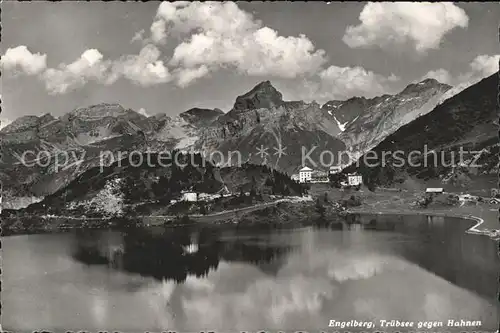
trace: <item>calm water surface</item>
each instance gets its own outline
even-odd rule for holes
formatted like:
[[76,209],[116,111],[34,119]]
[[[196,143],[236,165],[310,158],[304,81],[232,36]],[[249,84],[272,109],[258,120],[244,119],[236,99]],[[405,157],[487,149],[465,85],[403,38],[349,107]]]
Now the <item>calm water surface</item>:
[[[168,330],[190,332],[205,330],[232,332],[243,330],[285,330],[334,331],[327,326],[331,319],[344,320],[372,321],[381,330],[379,320],[442,321],[447,331],[497,330],[500,309],[495,299],[500,262],[496,254],[496,243],[486,237],[464,234],[472,222],[458,219],[399,216],[363,216],[350,216],[345,222],[325,228],[309,228],[259,231],[232,227],[185,227],[179,228],[118,231],[85,231],[56,234],[13,236],[3,238],[2,324],[4,329],[19,332],[43,329],[54,331],[74,330],[135,332]],[[482,327],[457,329],[446,327],[448,319],[482,321]]]

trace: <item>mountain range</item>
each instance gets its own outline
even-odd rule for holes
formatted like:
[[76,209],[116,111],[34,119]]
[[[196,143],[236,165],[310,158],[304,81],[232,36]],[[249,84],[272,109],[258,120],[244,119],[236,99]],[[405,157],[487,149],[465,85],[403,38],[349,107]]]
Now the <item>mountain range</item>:
[[[265,166],[246,164],[239,167],[218,168],[198,154],[189,154],[178,151],[172,151],[169,158],[158,153],[150,153],[134,154],[133,158],[120,160],[103,167],[93,167],[80,174],[66,186],[47,196],[39,202],[29,205],[22,213],[43,215],[50,214],[61,216],[133,216],[146,209],[148,213],[157,212],[180,197],[184,191],[193,191],[217,198],[225,194],[255,191],[287,195],[302,195],[302,186],[284,175]],[[149,163],[140,164],[141,159]]]
[[[425,122],[429,113],[434,113],[446,104],[442,99],[449,97],[450,87],[431,78],[409,85],[398,94],[378,96],[374,98],[354,97],[345,101],[333,100],[321,105],[315,102],[293,101],[283,101],[283,95],[268,81],[263,81],[247,92],[237,97],[231,110],[225,113],[218,109],[192,108],[172,118],[163,113],[148,117],[118,104],[100,104],[76,109],[57,119],[49,114],[21,117],[5,127],[0,132],[2,155],[0,178],[8,197],[44,197],[62,189],[87,170],[100,165],[102,151],[114,152],[113,159],[119,159],[118,152],[180,150],[198,152],[217,166],[235,166],[237,162],[264,165],[291,175],[303,166],[302,155],[312,150],[309,156],[313,161],[320,161],[322,152],[327,150],[335,157],[330,163],[347,165],[378,145],[404,125]],[[20,161],[24,157],[36,166],[25,166]],[[65,163],[63,167],[56,163],[56,156]],[[329,166],[317,166],[326,171]]]
[[[379,159],[367,158],[368,152],[359,158],[357,162],[344,169],[344,173],[358,171],[362,173],[366,181],[375,185],[388,185],[412,180],[427,181],[437,181],[441,184],[452,186],[467,186],[467,182],[472,178],[483,175],[497,175],[499,159],[498,124],[498,109],[496,92],[499,82],[498,74],[494,74],[469,87],[441,103],[429,112],[400,127],[370,150],[370,155]],[[393,153],[400,150],[400,156],[405,157],[405,163],[401,164]],[[381,158],[385,152],[387,157],[384,162]],[[492,186],[497,187],[494,182]]]

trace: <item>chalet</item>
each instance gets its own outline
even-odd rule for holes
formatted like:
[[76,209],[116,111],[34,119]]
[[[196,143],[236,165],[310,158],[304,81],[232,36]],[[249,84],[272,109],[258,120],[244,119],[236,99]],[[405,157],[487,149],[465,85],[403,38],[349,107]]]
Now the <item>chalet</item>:
[[183,192],[182,195],[181,201],[195,202],[198,201],[198,194],[195,192]]
[[362,184],[363,183],[362,176],[356,173],[352,173],[347,175],[347,184],[350,186],[358,186]]
[[306,166],[299,170],[299,182],[302,183],[310,182],[312,178],[312,169]]
[[500,199],[496,198],[491,198],[489,201],[490,204],[494,204],[496,205],[500,204]]
[[427,198],[432,198],[440,195],[444,193],[444,192],[443,188],[426,188],[426,189],[425,193]]
[[327,172],[317,171],[312,171],[311,176],[311,182],[314,183],[328,183],[329,181],[328,173]]
[[438,194],[442,194],[444,192],[443,188],[427,188],[426,191],[426,193],[431,194],[429,193]]
[[335,166],[331,166],[329,170],[329,173],[332,174],[336,174],[342,171],[342,170],[341,166],[337,166],[339,165]]

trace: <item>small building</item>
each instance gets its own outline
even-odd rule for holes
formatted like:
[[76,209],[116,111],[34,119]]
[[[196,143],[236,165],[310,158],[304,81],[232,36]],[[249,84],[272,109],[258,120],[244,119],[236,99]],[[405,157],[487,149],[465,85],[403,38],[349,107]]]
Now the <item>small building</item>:
[[312,171],[311,176],[311,182],[316,183],[328,183],[329,181],[328,173],[327,172],[319,171]]
[[183,192],[182,195],[181,201],[185,201],[194,202],[198,201],[198,194],[195,192]]
[[349,186],[358,186],[362,184],[363,183],[362,176],[356,173],[352,173],[347,175],[347,182]]
[[426,193],[441,194],[444,192],[443,188],[426,188]]
[[440,195],[444,193],[444,192],[443,188],[426,188],[425,195],[428,198],[432,198]]
[[489,201],[490,204],[492,204],[496,205],[500,204],[500,199],[496,198],[491,198]]
[[312,178],[312,169],[306,166],[299,170],[299,181],[302,183],[310,182]]
[[299,174],[293,174],[291,177],[291,178],[293,181],[297,181],[297,183],[300,179]]
[[342,170],[341,166],[337,165],[338,166],[331,166],[329,170],[329,173],[332,174],[336,174],[341,172]]

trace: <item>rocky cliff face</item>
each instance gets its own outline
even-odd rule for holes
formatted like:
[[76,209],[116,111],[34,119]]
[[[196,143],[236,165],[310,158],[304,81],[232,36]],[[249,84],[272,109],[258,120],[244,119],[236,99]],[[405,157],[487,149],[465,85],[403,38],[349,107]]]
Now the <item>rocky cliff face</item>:
[[49,114],[38,117],[34,116],[22,117],[0,131],[1,148],[3,157],[0,178],[6,188],[18,196],[45,196],[66,185],[82,172],[100,163],[100,153],[108,151],[114,152],[147,149],[151,146],[169,146],[169,142],[148,141],[145,134],[154,131],[156,119],[149,119],[131,110],[127,110],[116,104],[101,104],[83,108],[77,109],[57,119]]
[[[233,165],[237,160],[230,160],[229,156],[239,157],[242,162],[267,165],[290,174],[301,168],[303,163],[316,169],[327,169],[329,164],[347,163],[349,158],[343,153],[347,150],[353,159],[374,147],[401,126],[425,115],[444,99],[444,94],[450,87],[433,80],[426,80],[409,86],[397,95],[385,95],[370,99],[355,97],[345,101],[331,101],[322,106],[301,101],[284,101],[280,92],[268,81],[260,82],[248,92],[237,97],[232,109],[227,113],[214,109],[192,108],[173,118],[163,114],[147,117],[117,104],[100,104],[74,110],[59,118],[46,114],[40,117],[29,116],[18,119],[0,131],[4,156],[0,178],[13,192],[25,196],[45,196],[63,187],[84,171],[97,165],[102,151],[156,151],[168,149],[193,150],[212,156],[212,160]],[[41,158],[48,160],[45,166],[26,167],[19,162],[19,155],[28,150],[34,152],[32,159],[37,158],[39,151],[49,155]],[[58,171],[53,158],[62,154],[71,156],[66,169]]]
[[283,104],[282,94],[273,87],[270,81],[264,81],[255,86],[252,90],[242,95],[237,97],[234,105],[232,111],[236,112],[241,111],[265,108],[269,109]]
[[404,90],[395,95],[385,95],[371,99],[357,98],[348,100],[345,104],[340,104],[333,116],[338,115],[338,117],[346,120],[351,119],[343,114],[349,114],[351,118],[356,115],[354,119],[348,121],[339,137],[349,147],[352,160],[356,159],[379,143],[386,137],[402,126],[421,116],[425,115],[441,102],[441,96],[449,90],[451,86],[440,83],[433,79],[427,79],[421,82],[407,86]]
[[[27,207],[19,212],[7,211],[5,217],[25,213],[33,215],[51,214],[61,216],[126,216],[130,217],[138,214],[165,211],[171,200],[179,200],[183,191],[195,191],[216,196],[228,190],[235,194],[242,190],[247,192],[253,189],[259,191],[272,189],[277,194],[298,195],[302,193],[302,186],[284,175],[263,166],[245,164],[239,167],[217,168],[199,154],[182,153],[170,151],[171,156],[168,160],[155,153],[145,153],[135,156],[134,160],[125,160],[102,167],[93,167],[80,174],[66,186]],[[135,165],[138,159],[149,160],[149,165]],[[184,166],[180,167],[176,164],[175,159]]]
[[[392,184],[398,180],[402,181],[410,177],[425,180],[438,179],[448,182],[464,171],[470,174],[486,174],[498,171],[498,118],[496,100],[495,92],[498,85],[498,75],[494,74],[438,105],[429,112],[418,117],[389,135],[371,150],[379,157],[380,164],[382,152],[389,152],[402,151],[405,159],[404,165],[400,165],[392,155],[388,155],[385,166],[369,167],[377,161],[366,161],[363,156],[360,160],[360,170],[368,181],[378,184]],[[425,89],[425,85],[433,83],[428,81],[417,85],[408,86],[405,93],[416,94],[429,93],[441,91]],[[423,153],[412,156],[408,156],[411,151]],[[352,166],[345,171],[353,171],[356,166]],[[430,153],[424,158],[424,151],[437,153]],[[460,159],[461,148],[464,152]],[[476,167],[472,163],[482,166]],[[410,158],[412,163],[407,163]],[[422,110],[426,104],[419,109]]]
[[220,116],[224,114],[220,109],[211,109],[193,108],[184,112],[179,115],[182,118],[187,122],[197,127],[208,126],[215,120]]
[[259,84],[247,93],[238,97],[232,110],[216,119],[209,128],[203,130],[200,137],[195,146],[199,149],[205,149],[210,155],[216,151],[224,156],[216,162],[228,162],[230,153],[240,154],[241,160],[257,164],[265,164],[289,173],[295,172],[302,167],[302,149],[308,151],[317,146],[311,156],[319,164],[319,154],[326,149],[330,150],[336,155],[337,151],[345,149],[345,145],[335,137],[340,131],[336,122],[325,114],[317,103],[306,103],[302,101],[283,101],[282,96],[272,85],[268,80]]
[[[126,109],[118,104],[103,103],[73,110],[58,119],[48,114],[41,116],[28,116],[20,118],[1,130],[3,160],[0,178],[15,196],[45,196],[65,186],[82,172],[99,164],[101,153],[110,151],[114,153],[151,150],[156,151],[174,148],[183,149],[191,147],[198,138],[200,129],[208,126],[224,112],[219,110],[201,109],[191,109],[173,118],[161,114],[150,117],[146,117],[130,109]],[[37,157],[42,157],[41,163],[35,163]]]
[[378,103],[383,100],[390,95],[383,95],[385,96],[378,97],[371,99],[367,99],[363,97],[354,97],[344,101],[333,100],[326,103],[321,108],[331,117],[337,122],[342,133],[352,122],[353,122],[362,115],[372,106]]

